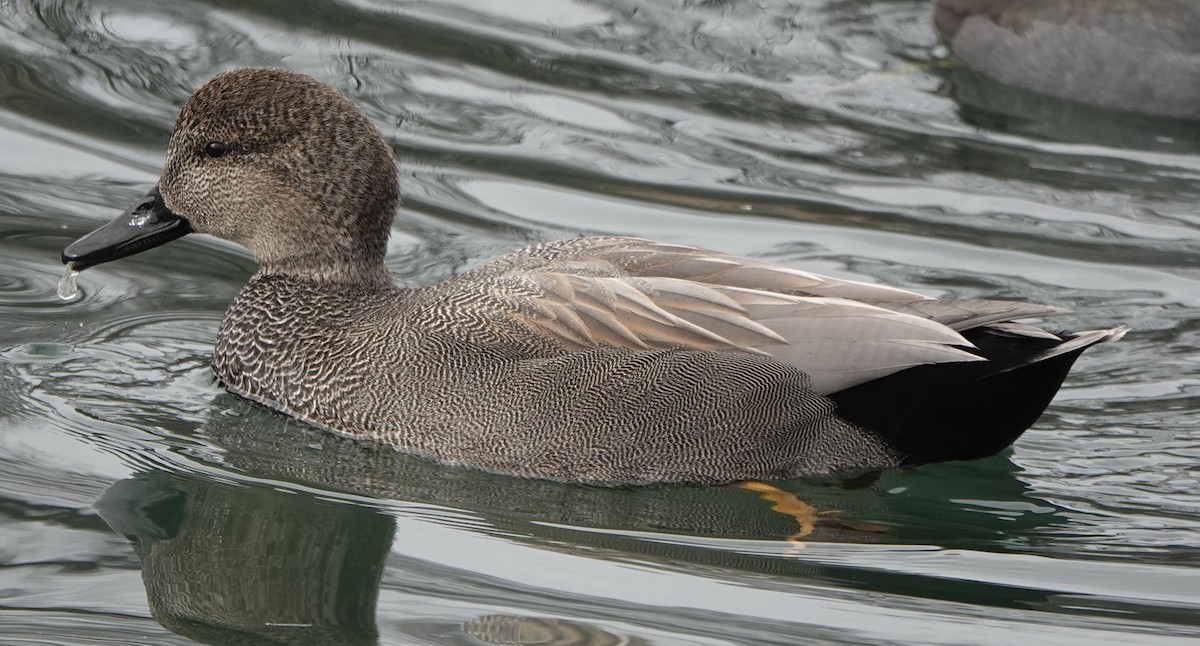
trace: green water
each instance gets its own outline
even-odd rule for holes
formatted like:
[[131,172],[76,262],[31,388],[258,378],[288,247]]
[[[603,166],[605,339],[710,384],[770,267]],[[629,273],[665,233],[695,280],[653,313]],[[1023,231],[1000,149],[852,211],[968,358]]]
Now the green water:
[[[915,0],[696,1],[524,0],[286,2],[10,1],[0,2],[0,642],[9,643],[617,644],[996,643],[1172,643],[1200,635],[1200,127],[1091,110],[1002,88],[940,64],[926,2]],[[1044,418],[1008,452],[985,460],[886,473],[877,483],[791,482],[779,485],[847,520],[884,525],[886,534],[821,525],[801,546],[782,540],[797,527],[749,492],[725,488],[594,489],[497,477],[369,450],[315,432],[222,392],[207,367],[219,318],[254,264],[235,246],[194,237],[83,273],[75,302],[55,297],[61,247],[120,212],[155,182],[174,115],[193,88],[220,70],[240,65],[285,65],[335,84],[364,106],[396,147],[404,186],[388,261],[402,282],[430,282],[531,241],[585,233],[634,235],[709,247],[824,273],[907,286],[932,294],[1028,299],[1072,309],[1059,323],[1066,329],[1131,325],[1127,339],[1087,352]]]

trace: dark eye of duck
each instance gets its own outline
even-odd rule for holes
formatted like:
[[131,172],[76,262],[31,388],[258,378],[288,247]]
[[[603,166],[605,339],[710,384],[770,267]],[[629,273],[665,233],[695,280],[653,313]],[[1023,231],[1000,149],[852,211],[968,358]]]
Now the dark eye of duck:
[[227,145],[223,141],[213,140],[206,143],[203,150],[208,157],[217,158],[221,157],[227,153],[229,149]]

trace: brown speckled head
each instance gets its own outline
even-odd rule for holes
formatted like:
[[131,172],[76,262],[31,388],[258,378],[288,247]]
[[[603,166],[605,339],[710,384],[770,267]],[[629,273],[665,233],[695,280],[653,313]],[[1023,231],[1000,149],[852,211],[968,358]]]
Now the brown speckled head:
[[159,188],[167,208],[190,222],[192,229],[241,244],[252,252],[264,271],[321,280],[374,280],[387,275],[382,262],[398,196],[397,173],[392,149],[362,110],[336,90],[302,74],[280,69],[248,68],[220,74],[199,88],[184,105],[172,135]]

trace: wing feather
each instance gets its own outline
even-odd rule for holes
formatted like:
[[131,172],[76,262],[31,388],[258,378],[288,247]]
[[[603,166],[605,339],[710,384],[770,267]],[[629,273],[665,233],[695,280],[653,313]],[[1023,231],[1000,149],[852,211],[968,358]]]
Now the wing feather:
[[935,363],[983,360],[960,332],[984,325],[1014,335],[1054,337],[1039,328],[1010,322],[1016,319],[1061,313],[1059,309],[1036,304],[972,299],[935,299],[906,290],[834,278],[680,245],[663,244],[632,238],[580,238],[538,245],[509,255],[450,280],[477,294],[480,281],[490,284],[488,308],[494,315],[512,317],[542,341],[568,349],[608,346],[640,350],[670,348],[709,351],[736,351],[769,355],[809,373],[818,392],[831,393],[914,366]]

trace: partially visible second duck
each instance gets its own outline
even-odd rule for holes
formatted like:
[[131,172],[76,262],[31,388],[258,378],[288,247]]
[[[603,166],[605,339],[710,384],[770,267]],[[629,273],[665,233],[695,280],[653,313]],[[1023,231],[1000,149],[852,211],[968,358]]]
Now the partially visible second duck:
[[941,39],[967,68],[1007,84],[1066,99],[1102,107],[1168,117],[1200,119],[1200,3],[1193,0],[935,0],[934,22]]
[[582,237],[528,247],[443,282],[415,289],[397,287],[383,261],[399,194],[392,149],[362,111],[338,91],[298,73],[273,69],[242,69],[218,75],[187,101],[173,131],[162,178],[146,197],[120,217],[67,247],[62,259],[78,270],[139,252],[192,232],[213,234],[248,247],[260,266],[228,310],[220,327],[212,368],[228,390],[321,428],[445,462],[522,476],[609,485],[666,482],[710,483],[833,474],[992,455],[1012,443],[1045,409],[1077,357],[1091,345],[1121,337],[1124,327],[1056,335],[1012,320],[1054,314],[1055,308],[1020,302],[928,298],[909,291],[831,278],[696,248],[623,237]]

